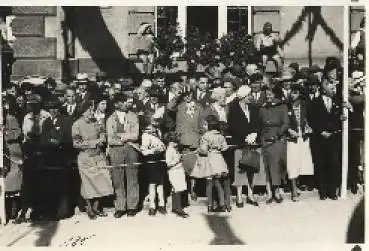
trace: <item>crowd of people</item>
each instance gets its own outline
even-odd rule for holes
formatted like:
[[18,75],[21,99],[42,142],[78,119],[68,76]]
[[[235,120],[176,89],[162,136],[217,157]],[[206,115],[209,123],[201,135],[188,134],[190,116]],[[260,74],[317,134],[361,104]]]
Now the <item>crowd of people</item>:
[[[358,184],[363,182],[361,176],[363,170],[364,80],[363,70],[353,69],[351,77],[349,102],[343,102],[342,96],[343,72],[340,60],[334,57],[328,57],[323,68],[316,65],[301,68],[296,62],[285,68],[276,53],[272,58],[277,59],[278,76],[272,77],[266,74],[264,64],[247,64],[243,66],[224,68],[219,76],[213,77],[203,72],[187,74],[180,72],[170,75],[160,72],[147,76],[135,87],[132,79],[111,80],[103,73],[98,73],[93,81],[86,73],[79,73],[61,91],[54,79],[26,78],[18,83],[6,83],[3,97],[4,135],[4,152],[7,216],[16,223],[26,222],[29,211],[31,220],[50,219],[63,219],[73,216],[76,206],[91,219],[108,216],[104,210],[110,197],[114,202],[114,217],[135,216],[148,201],[148,215],[166,214],[169,194],[171,197],[171,212],[185,219],[189,216],[184,209],[202,193],[199,188],[203,183],[207,201],[207,212],[232,212],[232,186],[236,196],[236,206],[240,208],[245,204],[258,207],[260,202],[255,197],[254,175],[265,171],[266,193],[266,204],[282,203],[286,196],[282,196],[285,191],[291,192],[291,201],[300,201],[300,191],[317,189],[321,200],[337,200],[341,182],[342,136],[342,120],[349,119],[350,128],[348,185],[352,193],[357,193]],[[344,108],[349,110],[348,119],[344,115]],[[246,191],[246,201],[242,195]]]

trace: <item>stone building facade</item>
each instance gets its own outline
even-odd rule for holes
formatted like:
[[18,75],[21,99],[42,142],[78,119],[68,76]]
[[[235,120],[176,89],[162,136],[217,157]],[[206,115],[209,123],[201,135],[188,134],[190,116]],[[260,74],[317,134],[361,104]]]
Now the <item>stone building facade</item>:
[[[275,30],[282,38],[291,27],[301,13],[303,7],[256,7],[219,5],[217,6],[175,6],[171,7],[137,6],[93,6],[85,7],[35,6],[29,7],[25,6],[11,7],[10,15],[15,17],[11,22],[11,33],[16,39],[13,46],[15,62],[12,67],[12,79],[18,79],[26,75],[45,75],[60,79],[72,76],[77,72],[86,72],[91,76],[100,71],[105,71],[112,77],[117,77],[140,73],[142,68],[135,55],[135,41],[137,29],[142,22],[152,23],[155,27],[167,22],[178,23],[183,36],[186,36],[186,30],[191,25],[198,25],[202,31],[210,31],[214,37],[220,37],[228,31],[246,27],[250,34],[260,32],[263,24],[267,21],[271,22]],[[285,45],[284,52],[287,62],[298,62],[303,65],[308,65],[308,43],[305,38],[308,25],[307,20],[299,32]],[[313,63],[322,64],[322,60],[327,56],[341,56],[341,51],[332,42],[322,28],[318,26],[314,40],[311,44]],[[343,42],[343,7],[321,7],[321,15],[339,40]],[[179,69],[186,70],[185,64],[180,64]]]

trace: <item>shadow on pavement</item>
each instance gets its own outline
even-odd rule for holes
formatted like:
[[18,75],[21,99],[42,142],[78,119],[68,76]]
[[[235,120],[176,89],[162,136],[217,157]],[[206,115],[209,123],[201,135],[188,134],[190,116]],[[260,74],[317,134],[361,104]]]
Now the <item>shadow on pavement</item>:
[[365,204],[364,197],[363,197],[358,204],[355,209],[352,215],[348,226],[346,239],[346,243],[364,243],[365,241]]
[[213,215],[203,215],[206,219],[208,225],[215,235],[214,239],[208,244],[213,245],[242,245],[247,244],[244,242],[235,235],[229,223],[228,218],[227,216]]
[[59,221],[50,221],[48,222],[41,222],[33,223],[31,227],[35,229],[36,229],[38,237],[34,244],[35,244],[35,246],[45,247],[50,246],[51,241],[54,236],[56,233],[59,225]]

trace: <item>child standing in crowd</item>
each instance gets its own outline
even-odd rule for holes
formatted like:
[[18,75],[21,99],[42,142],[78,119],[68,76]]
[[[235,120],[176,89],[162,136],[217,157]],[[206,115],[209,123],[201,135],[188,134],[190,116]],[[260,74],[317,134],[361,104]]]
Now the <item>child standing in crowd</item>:
[[[152,119],[150,124],[146,127],[142,135],[141,151],[144,157],[144,163],[146,163],[145,167],[148,175],[149,187],[149,201],[150,199],[149,214],[151,216],[155,216],[158,210],[162,215],[167,213],[165,206],[164,191],[163,182],[164,184],[165,169],[164,164],[160,162],[164,157],[166,147],[162,140],[162,136],[159,129],[159,125],[158,120]],[[156,208],[156,193],[158,196],[158,208]]]
[[[215,115],[208,115],[205,120],[205,125],[207,132],[201,137],[197,160],[191,174],[192,177],[197,178],[206,178],[206,192],[208,200],[208,212],[225,212],[225,205],[224,192],[220,182],[220,178],[228,174],[227,165],[221,153],[229,148],[228,147],[225,137],[219,132],[219,122]],[[219,208],[215,209],[213,207],[213,186],[215,186],[218,192],[219,202]]]
[[178,144],[179,140],[177,134],[174,132],[169,132],[167,136],[168,146],[165,154],[165,158],[168,169],[169,180],[172,186],[172,212],[178,216],[184,218],[190,217],[183,209],[182,199],[182,194],[187,188],[185,173],[184,168],[182,162],[182,157],[178,150]]

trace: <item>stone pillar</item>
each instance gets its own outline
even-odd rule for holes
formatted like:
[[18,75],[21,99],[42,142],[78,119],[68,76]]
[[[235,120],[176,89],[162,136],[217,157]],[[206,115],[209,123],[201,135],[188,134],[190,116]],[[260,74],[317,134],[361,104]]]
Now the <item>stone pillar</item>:
[[220,38],[224,35],[227,34],[227,5],[225,4],[220,4],[222,5],[218,5],[218,38]]

